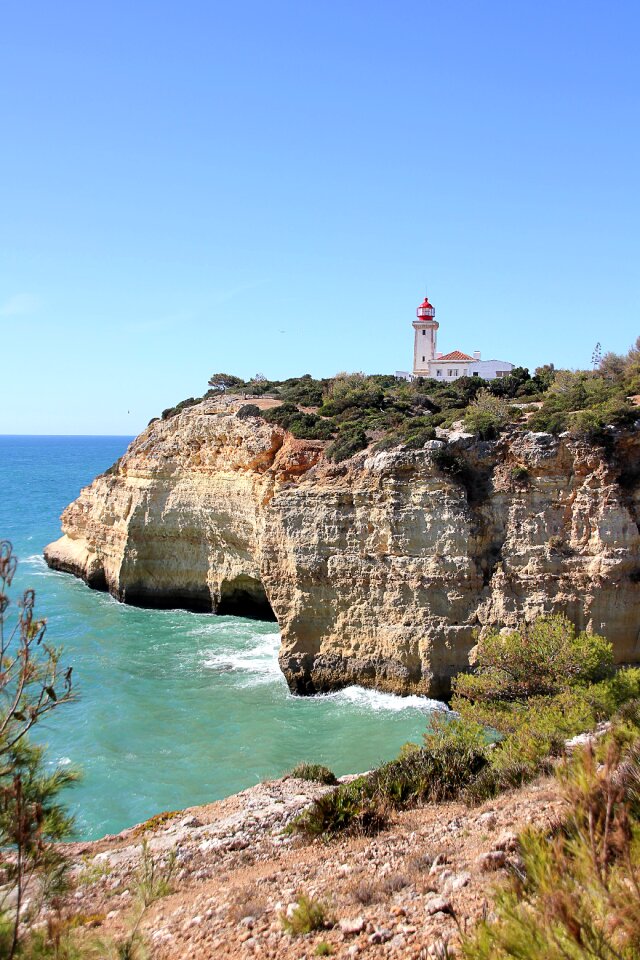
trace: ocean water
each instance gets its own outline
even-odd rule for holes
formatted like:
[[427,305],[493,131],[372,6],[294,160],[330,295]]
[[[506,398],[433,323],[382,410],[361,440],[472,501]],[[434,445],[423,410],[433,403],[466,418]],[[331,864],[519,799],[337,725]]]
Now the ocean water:
[[0,539],[11,539],[20,563],[11,593],[15,600],[25,587],[36,588],[38,614],[48,617],[47,640],[64,648],[64,661],[73,665],[80,701],[63,707],[38,728],[38,738],[47,745],[48,762],[76,765],[84,776],[65,798],[75,813],[78,837],[94,838],[139,822],[158,812],[215,800],[279,774],[303,759],[328,764],[338,775],[365,770],[396,755],[403,742],[419,739],[437,702],[417,697],[401,698],[356,687],[313,698],[292,697],[277,665],[279,637],[275,623],[176,611],[157,611],[124,606],[70,576],[48,570],[41,555],[45,545],[60,534],[59,514],[81,489],[123,453],[129,440],[122,437],[0,437]]

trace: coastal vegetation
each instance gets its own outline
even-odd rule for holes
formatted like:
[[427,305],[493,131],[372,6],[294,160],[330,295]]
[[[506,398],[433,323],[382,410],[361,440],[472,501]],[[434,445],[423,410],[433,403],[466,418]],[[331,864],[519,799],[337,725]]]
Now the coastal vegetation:
[[[340,373],[331,378],[315,379],[310,375],[279,381],[260,375],[247,381],[231,374],[217,373],[209,381],[210,388],[203,398],[191,397],[162,412],[163,421],[204,400],[225,392],[247,400],[238,413],[239,418],[260,417],[285,429],[299,439],[327,441],[326,455],[337,463],[368,447],[383,450],[399,446],[415,450],[434,438],[438,427],[449,428],[455,423],[484,440],[495,439],[506,427],[515,426],[557,434],[568,431],[574,436],[597,441],[605,438],[607,427],[626,427],[639,418],[634,398],[640,395],[640,338],[625,355],[605,354],[592,370],[556,370],[551,363],[538,368],[532,374],[524,367],[513,368],[509,376],[487,382],[478,377],[462,377],[450,383],[419,377],[410,382],[388,375],[367,375],[363,373]],[[264,410],[254,402],[262,397],[281,402]]]
[[563,617],[541,617],[534,623],[506,634],[494,631],[478,643],[475,670],[454,680],[453,716],[437,714],[421,745],[407,744],[398,759],[323,796],[295,820],[290,829],[310,838],[331,838],[345,832],[372,833],[386,826],[394,811],[419,804],[460,798],[472,805],[545,773],[559,781],[565,812],[548,830],[528,829],[516,839],[517,861],[506,882],[497,888],[490,915],[471,930],[460,930],[464,960],[632,960],[640,949],[640,669],[613,669],[610,646],[603,638],[579,632]]
[[497,889],[490,919],[482,920],[475,930],[463,938],[462,952],[466,960],[567,960],[632,960],[640,953],[640,700],[629,702],[615,718],[609,733],[598,742],[589,743],[558,767],[556,774],[565,804],[565,815],[548,831],[529,829],[518,837],[519,863],[506,883]]
[[435,714],[421,744],[407,744],[398,758],[316,800],[291,826],[291,830],[310,837],[335,835],[345,831],[373,833],[385,826],[392,811],[425,802],[441,802],[461,797],[474,804],[507,789],[518,786],[553,768],[556,759],[564,754],[566,739],[597,727],[598,723],[613,718],[626,703],[640,697],[640,668],[613,669],[611,645],[600,636],[577,632],[565,617],[549,615],[509,633],[491,632],[477,643],[475,671],[457,676],[453,682],[453,715]]
[[329,785],[334,785],[338,782],[336,777],[332,770],[323,765],[303,762],[296,765],[287,776],[308,781],[323,783]]

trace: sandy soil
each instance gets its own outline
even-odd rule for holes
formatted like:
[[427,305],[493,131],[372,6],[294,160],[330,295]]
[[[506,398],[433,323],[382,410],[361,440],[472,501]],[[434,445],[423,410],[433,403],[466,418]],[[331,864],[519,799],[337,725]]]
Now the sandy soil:
[[[140,928],[153,960],[263,957],[289,960],[315,957],[319,943],[328,944],[335,957],[441,957],[446,943],[454,956],[460,928],[465,929],[490,909],[492,887],[518,859],[516,834],[527,825],[549,826],[560,814],[562,804],[553,780],[542,780],[473,809],[457,803],[426,807],[398,814],[389,828],[376,836],[310,842],[282,834],[287,823],[327,787],[292,778],[259,785],[221,802],[155,818],[144,824],[94,843],[68,845],[76,885],[68,907],[83,917],[88,936],[99,934],[101,940],[125,938],[137,913],[136,878],[144,838],[158,864],[175,851],[177,866],[172,892],[152,905],[145,914]],[[283,930],[282,916],[293,909],[301,894],[323,902],[327,916],[327,927],[304,936],[293,936]]]

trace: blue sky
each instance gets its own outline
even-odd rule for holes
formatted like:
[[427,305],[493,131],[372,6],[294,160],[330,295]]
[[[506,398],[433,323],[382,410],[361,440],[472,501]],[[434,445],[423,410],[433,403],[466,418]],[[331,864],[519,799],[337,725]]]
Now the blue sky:
[[116,0],[101,4],[7,0],[0,29],[0,89],[3,149],[0,153],[0,322],[5,400],[0,413],[0,433],[135,433],[166,406],[204,391],[209,375],[220,370],[282,378],[307,372],[323,377],[344,369],[386,372],[409,367],[412,353],[412,318],[426,288],[437,309],[440,350],[463,349],[525,365],[587,366],[595,343],[622,352],[640,334],[639,61],[640,6],[634,2],[458,2],[288,2]]

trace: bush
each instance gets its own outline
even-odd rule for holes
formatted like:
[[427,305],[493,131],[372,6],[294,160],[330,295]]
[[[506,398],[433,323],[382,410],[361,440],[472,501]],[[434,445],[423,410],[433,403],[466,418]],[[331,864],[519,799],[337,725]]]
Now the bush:
[[341,428],[335,440],[326,448],[326,456],[335,462],[341,462],[351,457],[361,450],[366,448],[368,444],[366,433],[362,426],[351,424]]
[[318,799],[291,823],[290,829],[310,837],[335,835],[345,831],[367,834],[374,833],[386,825],[389,813],[421,802],[438,802],[455,798],[486,764],[490,749],[488,739],[480,725],[446,714],[435,713],[432,718],[432,727],[425,735],[423,748],[404,750],[402,756]]
[[288,776],[299,779],[320,782],[329,785],[336,785],[338,781],[334,773],[328,767],[318,764],[314,764],[302,762],[296,765],[290,772]]
[[310,838],[322,836],[334,836],[343,832],[372,834],[383,828],[387,822],[387,813],[371,786],[370,780],[371,774],[339,786],[335,790],[319,798],[308,808],[295,818],[287,828],[288,833],[299,833]]
[[514,484],[520,486],[526,486],[531,478],[528,469],[522,465],[516,465],[511,469],[510,474],[511,479]]
[[501,430],[508,422],[510,418],[509,408],[505,401],[493,395],[489,390],[484,389],[479,391],[475,399],[469,406],[465,414],[464,421],[465,428],[470,432],[477,434],[480,438],[486,440],[495,439]]
[[334,954],[334,949],[329,943],[325,941],[320,941],[317,945],[314,952],[316,956],[330,956]]
[[611,644],[602,637],[578,632],[569,620],[562,616],[544,616],[532,623],[506,633],[492,632],[478,642],[475,652],[475,673],[456,676],[453,685],[456,696],[475,702],[524,700],[531,697],[553,695],[574,685],[598,681],[613,673],[613,657]]
[[434,427],[426,427],[412,428],[411,420],[408,422],[406,438],[404,442],[407,449],[422,449],[427,442],[437,438]]
[[274,423],[289,431],[298,439],[330,439],[334,433],[331,424],[327,421],[314,414],[308,414],[299,410],[295,403],[286,402],[280,405],[270,408],[261,414],[267,422]]
[[300,378],[296,378],[285,381],[280,388],[280,392],[283,400],[300,404],[309,407],[316,407],[320,405],[330,382],[329,380],[316,380],[307,374]]
[[236,413],[236,417],[243,420],[245,419],[259,417],[261,416],[261,409],[255,404],[243,404]]
[[592,748],[584,750],[559,773],[567,812],[564,819],[549,835],[541,831],[526,831],[520,838],[521,865],[513,872],[507,885],[498,892],[491,919],[481,922],[473,933],[463,939],[463,956],[468,960],[589,960],[636,960],[640,947],[640,851],[638,815],[640,811],[640,739],[636,738],[624,752],[610,739],[602,763],[598,763]]
[[281,914],[281,921],[283,929],[292,936],[301,936],[333,925],[329,918],[327,906],[323,902],[312,899],[303,894],[299,898],[295,908],[289,915]]
[[[231,374],[215,374],[210,381],[215,387],[205,396],[217,396],[223,387],[258,396],[269,393],[281,398],[285,409],[280,413],[265,413],[266,420],[278,423],[299,439],[334,440],[329,454],[337,463],[366,448],[366,438],[376,432],[376,449],[382,450],[404,445],[410,449],[421,449],[437,427],[449,428],[458,420],[483,440],[495,439],[506,424],[522,422],[522,412],[508,401],[543,401],[528,421],[526,428],[558,434],[569,430],[578,438],[599,443],[608,437],[607,426],[627,428],[634,424],[640,413],[626,398],[640,391],[640,349],[635,345],[626,356],[605,356],[598,371],[556,371],[551,364],[538,368],[532,378],[526,368],[514,368],[509,376],[488,382],[478,377],[463,377],[449,384],[421,377],[409,383],[389,375],[366,375],[362,372],[340,373],[333,378],[317,380],[309,375],[275,382],[258,375],[248,382]],[[165,419],[197,401],[192,398],[164,411]],[[301,411],[297,405],[315,408],[315,413]]]
[[568,429],[572,436],[578,439],[583,439],[593,441],[601,440],[603,436],[603,430],[605,425],[604,420],[599,410],[595,409],[588,409],[572,414],[568,419]]
[[561,411],[549,410],[544,407],[532,415],[528,424],[530,429],[533,431],[550,433],[556,436],[566,431],[568,426],[568,418],[567,414]]
[[191,397],[180,402],[173,407],[167,408],[162,411],[161,418],[164,421],[173,417],[179,414],[184,410],[198,404],[202,401],[202,398],[195,398]]

